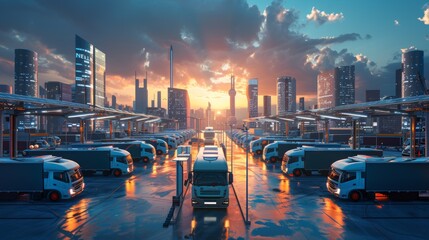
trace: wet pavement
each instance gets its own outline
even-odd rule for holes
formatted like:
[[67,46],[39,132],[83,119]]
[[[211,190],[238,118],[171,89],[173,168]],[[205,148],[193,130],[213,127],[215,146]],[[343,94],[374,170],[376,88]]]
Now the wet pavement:
[[[237,201],[230,186],[230,206],[226,209],[192,209],[190,201],[190,187],[187,193],[181,210],[175,214],[172,224],[167,228],[163,227],[175,193],[175,163],[171,160],[174,156],[161,158],[150,164],[136,163],[136,170],[132,175],[118,177],[97,175],[85,177],[86,190],[76,198],[55,203],[45,201],[31,201],[24,196],[16,201],[0,201],[0,227],[3,239],[427,239],[427,228],[429,220],[429,200],[403,202],[393,201],[379,195],[375,200],[356,203],[338,199],[330,195],[325,188],[326,177],[317,175],[308,177],[294,178],[281,174],[280,164],[267,164],[249,155],[249,214],[250,226],[245,225]],[[245,212],[245,151],[234,145],[233,163],[234,184],[241,206]],[[400,155],[400,152],[389,152],[384,155]],[[198,149],[193,146],[193,157]],[[230,151],[228,148],[228,162],[230,163]]]

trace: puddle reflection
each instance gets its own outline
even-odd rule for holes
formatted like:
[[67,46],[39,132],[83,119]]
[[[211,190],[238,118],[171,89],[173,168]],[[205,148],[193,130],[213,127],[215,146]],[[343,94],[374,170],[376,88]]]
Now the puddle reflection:
[[89,205],[91,201],[90,199],[83,199],[74,205],[66,212],[65,221],[63,225],[63,229],[69,232],[71,232],[75,230],[80,226],[81,222],[82,222],[89,218],[89,214],[87,210]]

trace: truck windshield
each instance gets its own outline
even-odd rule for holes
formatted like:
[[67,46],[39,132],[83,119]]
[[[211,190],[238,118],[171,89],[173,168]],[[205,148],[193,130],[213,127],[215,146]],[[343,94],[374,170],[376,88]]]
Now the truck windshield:
[[75,168],[77,169],[73,169],[68,171],[68,175],[70,176],[71,182],[74,182],[82,178],[82,176],[81,172],[79,168]]
[[342,173],[337,170],[333,169],[332,168],[329,174],[329,178],[333,180],[338,182],[341,174]]
[[224,172],[196,172],[195,171],[193,184],[196,186],[223,186],[227,185],[227,174]]
[[290,164],[297,162],[298,162],[298,159],[300,159],[296,156],[289,156],[289,157],[285,154],[287,160],[286,162]]

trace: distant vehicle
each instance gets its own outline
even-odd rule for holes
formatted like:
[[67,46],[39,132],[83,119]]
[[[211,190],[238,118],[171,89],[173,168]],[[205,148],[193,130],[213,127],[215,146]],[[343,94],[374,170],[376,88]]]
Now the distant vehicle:
[[335,143],[329,143],[307,142],[292,142],[280,141],[276,141],[276,142],[269,144],[264,148],[262,158],[265,161],[269,161],[272,163],[274,163],[282,159],[285,153],[290,150],[295,148],[305,146],[330,147],[341,147],[341,144]]
[[203,132],[204,142],[205,145],[215,145],[215,130],[214,132],[213,127],[206,127],[205,130],[201,131]]
[[29,193],[35,199],[39,199],[44,196],[51,201],[57,201],[61,199],[68,199],[76,196],[82,192],[85,186],[84,180],[80,171],[80,167],[76,162],[59,157],[48,156],[26,157],[12,159],[0,158],[0,196],[12,198],[16,198],[21,193]]
[[71,147],[82,148],[100,147],[105,146],[111,146],[128,151],[135,162],[136,161],[142,160],[143,162],[147,162],[155,160],[156,156],[156,151],[154,147],[153,146],[142,141],[134,140],[136,141],[122,142],[100,142],[92,143],[76,144],[72,144]]
[[360,155],[340,160],[333,163],[327,181],[327,185],[328,191],[337,197],[354,201],[358,201],[367,198],[374,198],[376,192],[386,194],[393,198],[415,198],[422,194],[427,194],[429,189],[429,158],[418,158],[414,159],[398,157],[375,157]]
[[[371,147],[383,148],[390,147],[394,148],[399,149],[403,146],[402,140],[402,136],[394,136],[396,135],[390,136],[378,135],[376,136],[360,136],[359,139],[359,144],[357,144],[357,146],[366,147]],[[353,137],[350,137],[348,142],[350,147],[352,147],[353,143]]]
[[81,169],[84,173],[90,173],[101,172],[105,175],[109,175],[112,174],[117,177],[121,176],[123,174],[130,174],[134,169],[132,157],[129,152],[121,149],[109,147],[98,147],[96,148],[61,148],[25,150],[23,154],[27,156],[51,155],[58,156],[75,161],[80,165]]
[[364,148],[359,149],[343,148],[330,148],[308,147],[301,147],[287,151],[284,155],[281,168],[284,173],[289,174],[293,174],[293,176],[298,177],[303,174],[307,175],[311,175],[313,171],[323,174],[327,174],[330,170],[331,164],[338,160],[353,156],[360,155],[368,155],[382,157],[383,155],[383,151],[374,149]]
[[222,147],[212,146],[206,146],[200,148],[196,159],[193,166],[193,171],[190,178],[192,179],[192,206],[195,208],[227,208],[229,204],[229,186],[233,181],[233,177],[232,173],[228,172],[228,167]]
[[[419,157],[424,156],[425,156],[425,145],[419,145],[415,147],[415,156]],[[407,145],[409,146],[406,146],[402,152],[402,156],[408,156],[409,158],[411,151],[411,146]]]
[[254,156],[263,154],[263,150],[267,145],[276,141],[295,142],[314,142],[314,140],[312,139],[306,139],[304,140],[300,138],[290,138],[283,136],[270,136],[266,137],[262,137],[258,139],[251,141],[249,146],[249,150]]

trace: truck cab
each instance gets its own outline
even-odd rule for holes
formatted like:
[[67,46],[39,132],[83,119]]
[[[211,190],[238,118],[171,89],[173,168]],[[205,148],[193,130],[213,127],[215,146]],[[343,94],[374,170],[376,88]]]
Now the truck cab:
[[199,152],[193,166],[192,179],[192,206],[195,208],[227,208],[229,204],[229,184],[232,184],[233,180],[232,173],[228,172],[228,167],[222,148],[215,146],[206,146],[200,148]]
[[[129,174],[133,172],[134,168],[133,161],[131,155],[128,151],[117,148],[113,148],[110,147],[111,150],[112,148],[111,154],[111,169],[113,169],[113,173],[115,176],[119,176],[123,174]],[[103,150],[101,149],[109,148],[109,147],[100,147],[96,149],[98,149]]]

